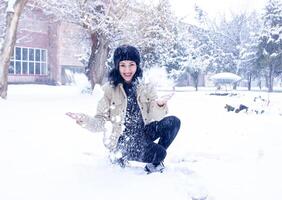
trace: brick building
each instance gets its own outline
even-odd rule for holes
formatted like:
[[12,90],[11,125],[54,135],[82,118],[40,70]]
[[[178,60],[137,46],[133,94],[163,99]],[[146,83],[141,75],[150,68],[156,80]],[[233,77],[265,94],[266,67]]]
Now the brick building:
[[82,28],[76,25],[62,22],[54,22],[39,9],[34,9],[31,11],[25,11],[22,15],[19,24],[17,34],[17,40],[15,46],[13,55],[10,62],[8,80],[9,83],[35,83],[58,84],[63,84],[66,82],[65,69],[69,69],[73,71],[83,71],[84,67],[82,63],[80,63],[76,55],[86,53],[79,41],[78,37],[73,36],[84,34],[86,37],[86,34]]

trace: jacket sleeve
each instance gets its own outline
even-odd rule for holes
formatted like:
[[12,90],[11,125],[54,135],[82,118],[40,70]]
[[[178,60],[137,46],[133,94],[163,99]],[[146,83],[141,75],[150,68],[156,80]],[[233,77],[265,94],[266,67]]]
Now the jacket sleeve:
[[152,85],[148,85],[147,92],[147,98],[149,102],[149,116],[152,122],[153,121],[158,121],[165,117],[165,116],[168,112],[168,108],[167,104],[162,105],[164,106],[159,106],[156,101],[158,98],[157,92],[154,86]]
[[87,117],[85,123],[85,128],[92,132],[100,132],[105,131],[105,125],[106,121],[109,121],[110,115],[109,111],[110,109],[110,95],[109,89],[110,91],[110,86],[107,84],[103,86],[103,90],[104,94],[102,98],[102,99],[99,100],[97,107],[96,114],[94,117],[88,116]]

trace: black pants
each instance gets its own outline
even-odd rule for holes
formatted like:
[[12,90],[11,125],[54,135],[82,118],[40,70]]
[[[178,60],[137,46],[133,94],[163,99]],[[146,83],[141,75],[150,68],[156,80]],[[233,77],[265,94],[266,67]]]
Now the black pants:
[[[165,159],[167,153],[166,151],[167,149],[173,141],[179,131],[181,122],[177,117],[173,116],[169,116],[164,118],[160,121],[155,121],[148,124],[145,127],[142,134],[144,137],[135,144],[129,145],[133,148],[127,149],[122,150],[124,157],[128,160],[132,160],[141,162],[157,164],[161,162]],[[153,142],[158,139],[158,143]]]

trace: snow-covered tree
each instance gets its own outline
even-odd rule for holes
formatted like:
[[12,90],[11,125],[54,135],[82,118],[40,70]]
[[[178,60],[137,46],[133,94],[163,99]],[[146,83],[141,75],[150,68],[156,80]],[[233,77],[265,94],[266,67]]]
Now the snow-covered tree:
[[232,48],[227,48],[226,44],[230,42],[230,38],[219,28],[213,20],[209,18],[208,14],[196,4],[195,9],[195,21],[193,21],[189,24],[184,25],[186,30],[185,37],[181,38],[182,42],[182,46],[185,46],[186,50],[186,57],[181,64],[183,64],[181,68],[182,72],[188,72],[192,78],[197,90],[199,76],[208,72],[216,73],[218,72],[227,71],[236,72],[236,66]]
[[281,73],[282,73],[282,2],[278,0],[269,0],[266,5],[265,10],[263,17],[264,26],[259,36],[259,43],[258,47],[259,49],[258,53],[259,57],[258,61],[259,61],[260,68],[266,72],[265,76],[269,93],[273,91],[273,83],[274,77]]
[[238,63],[239,70],[239,74],[243,77],[248,81],[248,90],[251,90],[251,84],[254,79],[260,79],[261,75],[261,70],[258,69],[258,35],[262,26],[262,23],[256,12],[254,12],[250,14],[251,15],[247,18],[245,30],[246,34],[246,35],[240,46],[239,62]]
[[10,62],[10,58],[13,51],[16,40],[16,35],[18,24],[19,19],[21,15],[22,11],[24,7],[27,2],[27,0],[10,0],[8,1],[0,2],[1,20],[5,19],[5,22],[0,22],[2,28],[3,28],[1,33],[0,31],[0,97],[5,98],[7,97],[8,83],[7,84],[8,76],[8,69]]
[[211,29],[210,25],[211,25],[210,21],[207,14],[199,6],[195,6],[196,21],[195,25],[189,25],[189,32],[187,36],[187,50],[188,54],[185,66],[186,70],[191,76],[193,80],[196,90],[198,90],[198,86],[199,78],[201,74],[205,74],[210,66],[212,66],[214,60],[213,53],[215,50],[214,44],[210,37]]
[[48,1],[38,0],[37,2],[38,6],[48,13],[52,14],[57,20],[63,19],[66,21],[83,26],[89,34],[89,38],[91,38],[92,44],[91,51],[86,69],[86,73],[91,83],[92,89],[96,83],[102,83],[107,69],[107,61],[109,54],[109,52],[116,40],[120,40],[120,35],[123,29],[126,29],[124,22],[129,12],[128,8],[131,1],[127,0],[97,0],[93,1],[87,0],[66,0],[60,1],[52,0]]
[[188,77],[188,70],[186,69],[189,63],[188,61],[190,52],[192,36],[189,31],[190,29],[189,27],[190,25],[184,22],[180,21],[177,23],[176,30],[176,37],[174,48],[174,50],[172,54],[172,58],[168,69],[170,77],[176,81],[177,81],[183,77],[186,77],[187,81],[185,81],[189,86]]
[[215,67],[209,70],[219,72],[224,71],[238,73],[238,69],[240,50],[241,45],[245,42],[248,36],[247,25],[248,17],[246,13],[241,13],[239,14],[233,14],[228,21],[224,16],[221,20],[220,23],[214,32],[210,36],[216,47],[215,58]]
[[137,33],[136,44],[141,50],[143,60],[143,64],[145,68],[149,68],[155,66],[163,66],[167,67],[170,65],[174,49],[175,41],[175,26],[176,18],[172,12],[170,4],[168,0],[161,0],[156,6],[152,4],[150,5],[145,4],[141,6],[139,14],[139,21],[134,29]]
[[124,28],[120,30],[119,36],[119,40],[114,43],[114,47],[124,43],[133,45],[138,47],[141,52],[142,60],[142,66],[145,70],[151,68],[157,68],[166,69],[169,73],[170,78],[172,68],[173,69],[179,67],[180,50],[179,46],[182,41],[179,40],[179,35],[182,34],[178,32],[178,20],[172,10],[169,1],[165,0],[162,0],[154,4],[154,3],[148,4],[140,1],[132,3],[132,1],[130,1],[128,13],[126,20],[123,21]]
[[[118,33],[118,28],[117,30],[116,23],[121,18],[118,16],[117,10],[115,10],[119,5],[113,5],[114,1],[108,1],[111,2],[107,5],[103,4],[99,5],[93,5],[93,2],[87,1],[83,8],[83,12],[82,18],[83,26],[89,30],[91,37],[92,42],[91,53],[86,71],[86,73],[91,83],[93,89],[96,83],[100,83],[101,84],[105,75],[106,69],[106,64],[108,56],[110,43],[115,39],[115,33]],[[123,3],[126,1],[120,1]],[[120,6],[123,4],[119,4]],[[121,15],[122,18],[122,12]]]
[[141,5],[139,15],[139,22],[132,34],[136,33],[136,38],[134,38],[138,47],[141,49],[145,68],[150,68],[156,66],[162,66],[166,68],[170,77],[176,79],[188,73],[193,77],[195,87],[198,88],[198,80],[199,74],[205,71],[206,65],[208,63],[206,54],[208,46],[203,35],[198,35],[200,32],[200,28],[183,22],[177,18],[171,10],[170,3],[166,0],[162,0],[156,6],[152,4],[150,5]]
[[121,40],[115,45],[119,45],[121,43],[130,43],[138,47],[141,51],[143,62],[143,68],[150,68],[154,66],[167,66],[171,57],[171,52],[175,43],[175,26],[176,19],[174,15],[171,10],[171,7],[168,0],[162,0],[155,4],[149,4],[141,2],[130,4],[129,13],[128,17],[123,23],[127,28],[122,29],[120,36]]
[[196,21],[189,23],[181,21],[177,23],[176,32],[176,37],[174,49],[174,54],[175,67],[171,69],[170,73],[173,77],[181,79],[185,76],[188,84],[190,84],[188,81],[190,76],[197,91],[198,87],[199,77],[206,73],[207,69],[212,65],[214,60],[213,53],[215,48],[213,42],[210,37],[210,32],[213,28],[212,25],[213,25],[207,15],[202,9],[195,5]]
[[187,67],[187,71],[191,76],[193,80],[196,91],[198,88],[199,76],[207,71],[208,67],[211,66],[212,60],[213,62],[212,51],[213,51],[211,42],[207,36],[207,35],[206,31],[202,29],[197,27],[197,28],[194,27],[192,32],[193,36],[190,40],[191,45],[189,45],[188,51],[189,53],[187,62],[186,67]]

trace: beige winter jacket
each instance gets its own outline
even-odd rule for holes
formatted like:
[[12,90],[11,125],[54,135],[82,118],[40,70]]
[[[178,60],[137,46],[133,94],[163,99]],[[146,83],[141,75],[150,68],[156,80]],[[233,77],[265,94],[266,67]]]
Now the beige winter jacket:
[[[104,144],[110,151],[114,150],[117,144],[118,139],[123,132],[124,126],[125,114],[126,116],[127,99],[126,94],[123,88],[122,84],[120,84],[115,88],[107,82],[103,87],[104,95],[102,99],[98,103],[96,115],[93,117],[88,117],[85,125],[88,130],[95,132],[104,131]],[[145,125],[153,121],[158,121],[162,119],[167,113],[167,105],[158,106],[155,100],[157,99],[157,95],[156,91],[152,85],[148,84],[140,83],[137,87],[137,101],[140,108]]]

